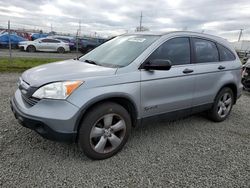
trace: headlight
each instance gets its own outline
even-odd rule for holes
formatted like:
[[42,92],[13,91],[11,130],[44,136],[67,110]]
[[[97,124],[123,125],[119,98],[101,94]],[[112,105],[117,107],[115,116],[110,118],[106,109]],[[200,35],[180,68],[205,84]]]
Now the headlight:
[[57,82],[48,84],[44,86],[43,86],[36,91],[32,96],[36,98],[42,99],[43,98],[60,99],[65,99],[77,88],[84,82],[80,81],[66,81],[64,82]]

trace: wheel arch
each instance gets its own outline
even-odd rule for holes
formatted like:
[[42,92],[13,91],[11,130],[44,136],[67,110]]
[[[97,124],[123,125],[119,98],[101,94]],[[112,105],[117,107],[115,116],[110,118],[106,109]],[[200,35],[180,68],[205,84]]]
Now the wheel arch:
[[60,45],[57,49],[57,53],[58,52],[60,48],[64,50],[64,53],[66,51],[65,47],[61,46]]
[[236,102],[237,98],[237,94],[238,90],[237,92],[237,87],[235,83],[229,83],[225,84],[221,87],[217,93],[216,97],[220,91],[224,88],[228,87],[229,88],[233,91],[234,97],[234,105]]
[[26,46],[26,50],[28,50],[28,48],[32,46],[33,48],[34,46],[35,52],[37,50],[36,46],[33,44],[29,44]]
[[[113,102],[118,104],[125,108],[128,111],[131,118],[133,128],[134,127],[137,125],[138,110],[135,103],[129,96],[121,94],[115,94],[117,95],[107,96],[105,95],[97,97],[93,99],[84,106],[81,110],[78,118],[76,122],[74,130],[78,133],[80,126],[81,123],[83,119],[90,109],[97,105],[101,103],[109,102]],[[77,141],[77,138],[76,139]]]

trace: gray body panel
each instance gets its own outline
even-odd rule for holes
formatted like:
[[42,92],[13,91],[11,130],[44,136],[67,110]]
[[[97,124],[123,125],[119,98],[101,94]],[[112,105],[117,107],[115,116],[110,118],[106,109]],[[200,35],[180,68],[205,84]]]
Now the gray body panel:
[[[29,83],[31,87],[39,87],[45,84],[53,82],[69,80],[81,80],[85,82],[78,88],[65,100],[58,100],[42,99],[35,105],[31,107],[26,105],[21,97],[20,91],[16,91],[15,98],[21,111],[28,116],[36,118],[48,124],[52,129],[63,132],[75,132],[81,117],[87,108],[96,102],[106,99],[116,97],[120,97],[130,100],[135,107],[137,114],[137,119],[140,119],[152,116],[166,113],[190,108],[196,106],[213,103],[215,97],[221,88],[227,84],[234,84],[237,88],[237,97],[240,96],[242,88],[240,72],[241,64],[235,52],[226,40],[216,37],[199,33],[185,32],[173,32],[163,35],[135,59],[132,63],[125,67],[119,68],[110,68],[98,66],[74,60],[70,60],[39,66],[23,73],[22,77],[25,82]],[[168,71],[147,71],[139,68],[140,66],[154,50],[166,41],[172,38],[181,36],[194,37],[203,37],[217,42],[222,44],[233,51],[237,60],[226,62],[215,62],[174,66]],[[184,68],[189,68],[194,70],[191,74],[183,74]],[[217,69],[221,65],[226,66],[224,70]]]

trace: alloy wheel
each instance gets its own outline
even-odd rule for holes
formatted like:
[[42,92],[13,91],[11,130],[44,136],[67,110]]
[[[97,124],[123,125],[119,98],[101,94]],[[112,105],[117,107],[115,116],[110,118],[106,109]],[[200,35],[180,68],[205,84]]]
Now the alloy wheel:
[[230,93],[226,92],[227,93],[224,93],[221,97],[218,102],[218,108],[217,112],[220,117],[223,118],[228,115],[229,111],[230,112],[232,105],[232,97]]
[[94,125],[90,133],[90,142],[92,149],[98,153],[108,153],[116,149],[122,142],[124,138],[126,131],[126,124],[123,118],[120,116],[116,114],[112,113],[113,114],[107,114],[98,119]]

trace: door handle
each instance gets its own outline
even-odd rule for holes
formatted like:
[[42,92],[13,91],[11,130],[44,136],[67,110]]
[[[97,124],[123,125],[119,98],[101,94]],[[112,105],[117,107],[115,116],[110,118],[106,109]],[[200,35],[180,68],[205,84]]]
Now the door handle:
[[226,68],[227,67],[225,67],[221,65],[217,68],[220,70],[222,70]]
[[183,73],[188,74],[188,73],[192,73],[193,71],[194,70],[190,69],[187,68],[183,70]]

